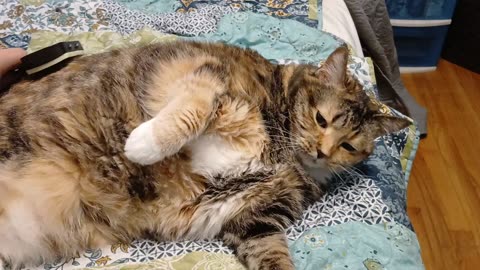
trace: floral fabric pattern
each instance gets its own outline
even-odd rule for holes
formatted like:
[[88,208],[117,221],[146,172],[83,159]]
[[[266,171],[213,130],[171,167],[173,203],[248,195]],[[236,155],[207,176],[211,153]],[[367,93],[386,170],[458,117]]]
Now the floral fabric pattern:
[[[377,224],[369,224],[353,222],[336,225],[319,227],[306,231],[300,238],[289,242],[289,248],[296,268],[313,270],[324,269],[363,269],[368,270],[399,269],[424,270],[416,237],[411,230],[399,224],[392,222]],[[172,253],[167,256],[161,257],[154,254],[158,249],[157,245],[149,241],[137,242],[149,247],[143,249],[142,260],[135,259],[136,244],[129,245],[114,245],[109,249],[88,251],[82,256],[63,263],[45,265],[43,269],[66,269],[76,266],[80,269],[91,268],[107,270],[137,270],[156,269],[163,270],[180,269],[215,270],[245,270],[244,266],[240,264],[233,254],[221,251],[209,252],[205,250],[199,251],[192,251],[178,255]],[[165,249],[175,250],[171,243]]]
[[382,199],[391,209],[394,220],[410,228],[412,228],[406,212],[406,193],[407,183],[405,180],[401,162],[399,149],[397,145],[401,144],[405,145],[410,131],[406,130],[395,134],[386,135],[382,139],[377,141],[373,154],[365,161],[358,166],[361,172],[374,178],[377,186],[382,190]]
[[403,269],[420,270],[424,269],[420,255],[418,243],[415,235],[412,231],[405,227],[396,223],[388,223],[369,225],[361,223],[351,222],[344,224],[326,227],[318,227],[307,232],[299,239],[290,244],[290,251],[297,269],[309,269],[313,270],[322,269],[329,269],[333,270],[342,269],[362,269],[371,270],[394,269]]
[[30,53],[63,41],[79,41],[82,45],[85,54],[92,54],[119,48],[143,44],[151,44],[155,43],[173,41],[178,39],[178,37],[174,35],[169,35],[153,31],[150,29],[144,29],[128,35],[122,35],[116,32],[105,31],[97,32],[87,32],[71,35],[63,33],[48,31],[38,31],[32,34],[32,39],[28,47],[27,52]]
[[235,8],[239,8],[243,11],[249,11],[274,17],[284,19],[290,19],[298,21],[312,27],[316,27],[318,23],[316,15],[316,1],[304,0],[271,0],[249,1],[233,0],[235,1],[221,0],[214,1],[192,0],[181,0],[182,7],[178,8],[177,11],[186,12],[197,9],[203,6],[216,2],[216,4],[228,5]]
[[176,12],[164,14],[150,14],[135,10],[131,10],[124,6],[112,0],[105,0],[103,7],[106,12],[106,16],[112,25],[119,32],[123,34],[128,34],[146,27],[165,33],[176,34],[186,36],[197,36],[201,34],[215,32],[218,22],[223,15],[234,12],[234,9],[227,7],[216,5],[210,5],[200,8],[194,12],[190,12],[186,13]]
[[283,20],[264,15],[248,11],[246,12],[238,12],[225,15],[220,21],[215,32],[202,35],[194,39],[202,41],[210,41],[223,42],[241,47],[245,47],[256,50],[264,57],[273,62],[283,59],[289,59],[316,64],[327,58],[330,53],[336,48],[345,44],[344,42],[325,32],[307,26],[299,22],[292,20]]
[[64,33],[69,33],[93,31],[110,30],[109,25],[104,16],[104,11],[101,7],[102,1],[96,0],[61,1],[55,4],[51,4],[39,1],[3,0],[0,1],[2,8],[0,11],[0,40],[9,47],[19,47],[26,48],[29,41],[31,33],[41,30],[46,30]]
[[[321,6],[322,0],[262,0],[256,1],[234,0],[175,0],[171,1],[153,0],[142,0],[138,1],[126,0],[120,0],[120,2],[128,8],[131,9],[149,13],[167,13],[175,11],[179,13],[192,13],[209,6],[214,5],[241,11],[249,11],[282,19],[291,19],[312,27],[316,28],[319,22],[321,14],[318,14],[317,6]],[[156,7],[153,10],[152,6]]]

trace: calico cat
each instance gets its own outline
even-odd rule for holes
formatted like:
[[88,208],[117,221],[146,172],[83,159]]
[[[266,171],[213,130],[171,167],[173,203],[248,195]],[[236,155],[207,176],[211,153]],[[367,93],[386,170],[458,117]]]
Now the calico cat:
[[344,48],[337,49],[320,68],[308,65],[273,65],[254,51],[225,45],[190,42],[173,42],[118,50],[75,59],[65,68],[38,81],[25,81],[14,86],[0,101],[0,257],[14,266],[36,264],[51,261],[59,256],[70,257],[85,249],[146,237],[165,240],[220,238],[235,251],[236,256],[249,269],[294,269],[287,247],[284,230],[301,216],[303,210],[323,194],[323,183],[316,182],[306,174],[303,166],[328,168],[336,170],[359,162],[371,153],[375,137],[407,127],[410,121],[381,114],[378,105],[370,100],[354,77],[347,72],[348,51]]

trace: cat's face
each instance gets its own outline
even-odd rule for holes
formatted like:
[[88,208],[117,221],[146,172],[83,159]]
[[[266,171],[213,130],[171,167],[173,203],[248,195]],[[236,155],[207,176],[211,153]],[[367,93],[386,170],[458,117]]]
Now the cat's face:
[[300,67],[295,71],[289,84],[290,90],[296,93],[292,113],[292,121],[291,128],[293,143],[296,147],[298,157],[305,166],[312,167],[338,169],[356,164],[370,155],[374,146],[374,139],[384,134],[397,131],[407,126],[411,123],[407,120],[382,114],[379,106],[371,101],[360,85],[352,76],[347,74],[348,51],[344,48],[339,48],[327,59],[320,69],[307,66]]

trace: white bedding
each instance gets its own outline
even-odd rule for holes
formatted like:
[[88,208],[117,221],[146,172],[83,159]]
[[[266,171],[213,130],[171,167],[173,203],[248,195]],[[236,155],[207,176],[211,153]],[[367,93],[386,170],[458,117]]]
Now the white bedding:
[[321,25],[321,30],[331,33],[344,40],[352,46],[357,56],[363,57],[362,47],[352,18],[346,5],[343,0],[323,0],[323,21],[320,25]]

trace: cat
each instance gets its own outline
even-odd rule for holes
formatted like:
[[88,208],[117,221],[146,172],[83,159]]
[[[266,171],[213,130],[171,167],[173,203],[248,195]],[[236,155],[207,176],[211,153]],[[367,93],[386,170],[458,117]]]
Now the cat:
[[0,258],[14,266],[38,264],[51,261],[58,257],[71,257],[85,249],[146,237],[165,241],[185,239],[192,240],[219,238],[233,249],[238,259],[249,269],[295,269],[288,251],[284,230],[300,217],[304,209],[324,194],[325,183],[312,180],[303,167],[337,170],[363,160],[372,152],[374,138],[410,125],[409,120],[381,114],[379,105],[371,100],[354,77],[347,72],[348,49],[342,47],[334,51],[320,68],[310,65],[274,65],[254,51],[222,44],[180,41],[123,49],[77,58],[61,70],[36,81],[24,81],[15,85],[0,101]]

